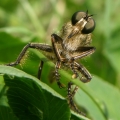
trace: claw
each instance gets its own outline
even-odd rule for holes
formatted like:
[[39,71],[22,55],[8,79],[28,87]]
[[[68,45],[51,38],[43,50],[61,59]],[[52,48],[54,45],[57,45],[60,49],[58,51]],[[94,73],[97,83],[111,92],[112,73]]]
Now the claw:
[[71,109],[79,114],[80,114],[86,117],[86,114],[80,111],[77,107],[73,101],[73,99],[72,98],[68,98],[68,102]]
[[91,78],[86,79],[86,78],[82,76],[80,79],[83,83],[85,83],[90,82]]

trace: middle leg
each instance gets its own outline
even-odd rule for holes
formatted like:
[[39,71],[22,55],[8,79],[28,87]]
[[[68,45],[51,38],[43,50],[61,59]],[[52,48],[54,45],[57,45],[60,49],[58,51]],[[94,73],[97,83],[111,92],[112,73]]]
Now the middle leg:
[[[84,116],[86,115],[78,109],[73,100],[73,98],[75,95],[78,89],[78,86],[76,86],[73,88],[72,89],[73,84],[74,83],[70,82],[68,84],[68,91],[67,89],[68,95],[68,101],[71,108],[76,112]],[[74,79],[78,77],[79,75],[78,74],[77,67],[75,66],[74,59],[72,62],[71,60],[70,67],[73,72],[72,78],[74,78]]]
[[68,85],[68,102],[72,110],[73,110],[79,114],[84,115],[82,116],[87,116],[82,112],[81,112],[75,104],[73,100],[73,96],[74,96],[78,88],[76,85],[73,91],[72,90],[71,92],[73,83],[71,82],[69,82]]
[[[65,86],[60,82],[60,76],[58,70],[60,69],[61,66],[61,64],[65,59],[61,57],[61,53],[59,51],[60,48],[59,47],[61,47],[62,48],[62,38],[55,34],[53,34],[51,35],[51,42],[52,42],[53,51],[56,57],[57,61],[55,66],[55,77],[56,77],[56,80],[59,87],[59,88],[64,88]],[[60,46],[58,47],[58,46]]]
[[55,67],[55,76],[57,83],[59,87],[60,88],[64,88],[66,86],[60,82],[60,75],[58,71],[61,65],[61,62],[57,61]]

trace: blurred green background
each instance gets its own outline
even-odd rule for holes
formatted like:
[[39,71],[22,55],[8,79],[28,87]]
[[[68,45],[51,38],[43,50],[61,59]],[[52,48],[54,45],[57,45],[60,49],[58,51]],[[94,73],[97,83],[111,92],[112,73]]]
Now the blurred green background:
[[[120,86],[120,28],[120,17],[119,13],[120,9],[120,0],[89,0],[0,0],[0,64],[8,63],[15,60],[22,49],[28,42],[35,42],[46,43],[50,44],[50,38],[52,33],[58,33],[64,23],[70,20],[73,13],[80,10],[84,11],[88,10],[90,14],[94,14],[93,18],[95,19],[96,23],[96,27],[92,35],[92,39],[93,41],[91,46],[96,46],[96,52],[92,55],[80,61],[83,63],[93,76],[92,82],[97,81],[96,76],[101,80],[99,81],[105,81],[105,85],[106,84],[113,88],[111,89],[101,86],[97,82],[93,89],[95,88],[101,90],[101,94],[104,99],[104,94],[105,88],[109,90],[115,90],[112,95],[112,91],[108,91],[108,94],[112,97],[107,99],[115,98],[114,105],[112,106],[120,106],[120,97]],[[40,59],[38,53],[35,51],[29,53],[27,58],[25,58],[25,64],[17,67],[35,76],[37,75],[37,67],[39,64]],[[116,114],[111,115],[112,120],[118,120],[120,117],[118,110]],[[51,70],[51,68],[47,69],[45,65],[44,68],[42,77],[43,79],[47,72]],[[51,85],[47,80],[45,82],[55,89],[57,89],[56,83]],[[116,111],[113,107],[113,113]],[[109,108],[108,111],[109,113]]]

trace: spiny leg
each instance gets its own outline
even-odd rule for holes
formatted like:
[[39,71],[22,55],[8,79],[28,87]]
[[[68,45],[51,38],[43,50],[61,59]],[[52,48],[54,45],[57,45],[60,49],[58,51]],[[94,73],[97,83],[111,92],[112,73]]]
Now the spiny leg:
[[74,60],[83,58],[94,53],[95,51],[95,47],[82,47],[78,48],[75,52],[74,50],[74,54],[70,57],[73,57],[70,59]]
[[62,38],[61,38],[57,35],[56,34],[52,34],[51,36],[51,40],[53,49],[53,51],[55,54],[57,60],[55,68],[55,75],[57,83],[59,87],[59,88],[63,88],[66,86],[64,85],[60,82],[60,76],[58,71],[61,66],[61,63],[63,59],[60,55],[59,51],[57,47],[56,43],[60,45],[61,45],[62,48]]
[[[73,60],[70,65],[71,69],[73,72],[72,78],[74,79],[78,77],[78,75],[79,77],[78,72],[74,63],[74,60]],[[73,98],[74,96],[77,91],[78,87],[76,85],[75,87],[71,94],[72,96]]]
[[69,82],[68,85],[68,98],[73,98],[78,89],[78,86],[74,86],[76,87],[72,90],[74,91],[72,91],[71,92],[73,83],[71,82]]
[[73,73],[72,78],[77,78],[78,76],[78,75],[77,71],[81,73],[83,75],[80,79],[81,81],[85,83],[90,81],[92,78],[90,74],[86,68],[81,64],[79,64],[76,62],[75,61],[76,59],[80,59],[91,54],[95,51],[95,48],[93,47],[79,47],[74,53],[71,57],[70,62],[71,63],[70,66],[74,74]]
[[68,98],[71,98],[72,97],[71,92],[72,87],[73,83],[71,82],[68,83],[68,89],[67,90],[68,94],[67,92]]
[[27,44],[23,49],[19,55],[15,62],[9,63],[5,65],[9,66],[15,66],[19,64],[25,54],[27,50],[30,46],[30,44]]
[[62,38],[55,34],[52,34],[51,36],[51,40],[53,49],[53,53],[54,52],[57,59],[57,61],[65,62],[66,59],[61,57],[60,53],[58,49],[57,44],[61,45],[62,48],[63,45],[62,40],[63,42]]
[[48,45],[44,44],[34,43],[28,43],[23,49],[19,55],[15,62],[9,63],[5,65],[11,66],[15,66],[19,64],[26,52],[27,52],[28,48],[31,48],[41,50],[48,52],[53,52],[52,49],[52,47]]
[[[85,67],[80,64],[79,64],[73,60],[70,65],[71,68],[74,74],[73,73],[72,78],[77,78],[78,76],[78,71],[85,77],[81,77],[81,81],[84,82],[89,82],[91,79],[92,78],[90,74]],[[73,83],[71,82],[69,82],[68,85],[68,97],[69,103],[71,107],[72,109],[73,107],[73,110],[80,114],[84,115],[85,117],[85,114],[80,111],[74,103],[73,98],[78,89],[78,88],[76,85],[75,87],[72,92],[72,89],[71,91]]]
[[73,84],[74,83],[70,82],[68,84],[68,101],[71,108],[73,110],[79,114],[80,114],[84,116],[86,116],[83,112],[79,110],[77,106],[75,104],[73,100],[73,98],[76,93],[78,89],[78,87],[76,85],[75,88],[74,87],[73,91],[70,90],[72,90],[72,86]]
[[69,82],[68,85],[68,98],[69,104],[72,109],[79,114],[84,115],[82,116],[87,116],[85,114],[78,109],[73,100],[73,96],[75,95],[72,95],[76,93],[75,90],[77,90],[78,86],[77,88],[77,85],[73,91],[72,93],[71,91],[73,83],[71,82]]
[[79,76],[78,73],[79,71],[82,75],[82,78],[81,76],[80,80],[85,83],[90,81],[92,78],[92,77],[88,70],[81,64],[74,61],[70,64],[71,69],[73,72],[72,78],[74,79],[78,77]]
[[[72,91],[72,87],[73,83],[71,82],[69,82],[68,85],[68,99],[70,107],[76,112],[80,114],[85,116],[85,114],[80,111],[75,104],[73,100],[73,98],[76,93],[78,89],[78,88],[76,85],[75,87]],[[77,78],[78,76],[77,69],[76,71],[76,66],[74,65],[74,61],[75,60],[71,61],[70,66],[74,74],[73,73],[72,78]]]
[[[52,53],[53,52],[52,48],[53,47],[45,44],[33,43],[28,43],[23,49],[19,55],[15,62],[9,63],[5,65],[10,66],[15,66],[19,64],[20,64],[21,61],[28,49],[29,48],[37,49],[40,50]],[[38,78],[40,78],[42,70],[41,72],[41,69],[43,65],[43,60],[41,63],[41,67],[39,67],[38,76]]]
[[75,87],[71,94],[72,94],[72,97],[74,97],[78,89],[78,86],[75,86]]
[[78,74],[74,64],[74,60],[71,60],[70,63],[70,67],[73,73],[72,78],[74,79],[78,77]]
[[[92,78],[92,77],[88,71],[83,65],[79,64],[78,63],[74,61],[74,64],[72,64],[72,70],[74,74],[72,75],[76,78],[78,75],[77,71],[78,71],[83,75],[80,79],[81,81],[85,83],[90,81]],[[80,111],[76,106],[74,103],[73,98],[78,88],[76,85],[73,91],[71,91],[71,89],[72,83],[68,83],[68,95],[69,103],[71,106],[76,112],[85,116],[85,114]]]
[[90,81],[92,78],[91,74],[89,72],[82,64],[77,64],[79,63],[75,62],[76,69],[82,74],[82,78],[81,76],[80,80],[85,83]]
[[76,59],[80,59],[88,55],[92,54],[95,50],[95,48],[93,47],[81,47],[77,49],[71,57],[70,62],[71,62],[70,66],[74,74],[73,73],[72,78],[77,78],[78,77],[78,73],[76,72],[79,72],[83,75],[80,79],[81,81],[85,83],[90,81],[92,78],[90,74],[86,68],[82,65],[77,63],[78,62],[75,62]]
[[64,88],[66,86],[60,82],[60,75],[58,71],[61,65],[62,64],[58,61],[56,62],[55,71],[55,75],[57,83],[59,87],[60,88]]

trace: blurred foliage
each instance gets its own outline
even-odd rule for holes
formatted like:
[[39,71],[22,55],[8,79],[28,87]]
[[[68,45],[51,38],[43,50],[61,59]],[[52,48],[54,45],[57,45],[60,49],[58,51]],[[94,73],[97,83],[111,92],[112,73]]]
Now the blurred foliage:
[[[79,106],[83,108],[90,118],[96,120],[100,118],[104,120],[109,120],[107,119],[116,120],[120,119],[119,111],[120,105],[119,101],[120,101],[120,48],[120,33],[119,35],[120,27],[120,16],[118,12],[120,11],[120,1],[118,0],[112,1],[114,0],[103,0],[105,1],[97,0],[99,1],[91,0],[32,0],[0,0],[0,59],[0,63],[3,64],[8,63],[15,60],[22,49],[28,42],[35,42],[46,43],[51,44],[50,38],[52,33],[58,33],[64,23],[70,20],[73,13],[80,10],[84,11],[88,10],[90,14],[94,14],[94,18],[96,22],[96,28],[92,36],[93,41],[91,45],[96,47],[96,52],[90,56],[80,61],[83,63],[93,76],[92,82],[84,85],[79,83],[74,82],[81,88],[77,95],[75,100]],[[41,59],[46,63],[44,67],[41,80],[45,83],[51,87],[63,96],[66,97],[66,93],[65,89],[60,90],[56,84],[56,83],[51,84],[48,79],[51,73],[50,72],[53,68],[53,66],[50,67],[47,60],[38,51],[34,50],[30,50],[28,55],[27,53],[27,58],[24,58],[23,63],[16,67],[36,77],[38,66]],[[5,102],[7,98],[3,99],[4,97],[2,93],[0,96],[0,105],[2,104],[6,108],[0,107],[0,110],[6,110],[7,105],[1,103],[1,100]],[[4,87],[3,77],[0,77],[0,91],[2,91]],[[61,81],[67,83],[62,76],[65,76],[63,70],[61,73]],[[77,120],[76,116],[70,119]],[[12,119],[12,114],[10,118]],[[96,98],[98,102],[97,104]]]

